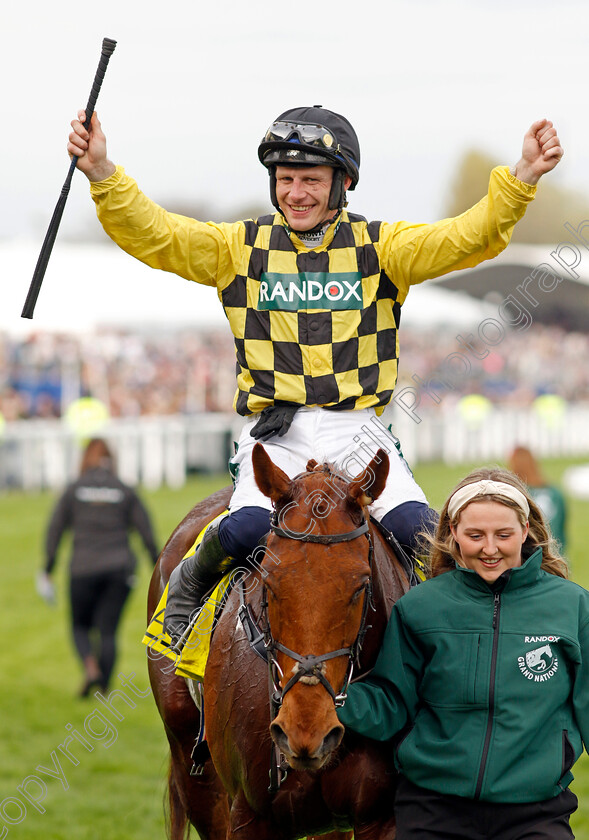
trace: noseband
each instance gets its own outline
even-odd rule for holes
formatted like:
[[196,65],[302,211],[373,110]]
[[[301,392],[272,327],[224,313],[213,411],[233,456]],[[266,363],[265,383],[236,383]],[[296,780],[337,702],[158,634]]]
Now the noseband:
[[[369,607],[373,608],[371,578],[365,583],[363,607],[359,631],[353,644],[349,647],[341,648],[324,654],[303,656],[285,646],[273,638],[269,622],[267,595],[265,586],[263,595],[262,608],[265,620],[265,646],[267,651],[273,690],[271,697],[273,719],[277,713],[287,692],[303,678],[314,678],[323,685],[333,700],[336,708],[344,705],[347,695],[347,690],[352,677],[354,663],[358,663],[365,635],[369,627],[366,622]],[[369,544],[368,563],[372,571],[373,547],[368,523],[365,519],[359,527],[351,531],[337,534],[313,535],[286,531],[278,526],[275,513],[271,518],[270,530],[279,537],[305,542],[329,545],[351,541],[365,534]],[[348,656],[348,665],[342,688],[337,694],[323,672],[323,663],[341,656]],[[280,651],[296,661],[299,665],[296,671],[283,688],[279,685],[283,674],[275,656],[275,651]]]

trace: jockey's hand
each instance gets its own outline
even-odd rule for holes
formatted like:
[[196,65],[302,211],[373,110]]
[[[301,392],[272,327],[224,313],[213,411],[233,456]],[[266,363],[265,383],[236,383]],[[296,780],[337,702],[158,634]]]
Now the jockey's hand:
[[36,589],[38,594],[49,604],[53,606],[56,602],[56,598],[55,589],[52,580],[46,572],[39,572],[36,579]]
[[261,440],[265,441],[275,436],[283,436],[291,426],[295,413],[301,407],[297,404],[289,404],[287,405],[280,405],[268,406],[262,411],[258,420],[249,434],[257,440]]
[[525,135],[522,150],[522,156],[515,167],[515,177],[522,181],[533,185],[537,183],[541,176],[555,168],[564,154],[557,132],[552,122],[546,119],[535,121]]
[[96,112],[94,112],[88,130],[84,126],[86,115],[85,111],[78,111],[78,118],[71,122],[72,131],[69,135],[67,149],[69,155],[77,157],[77,166],[88,178],[92,182],[102,181],[114,174],[116,167],[107,157],[106,137],[103,131]]

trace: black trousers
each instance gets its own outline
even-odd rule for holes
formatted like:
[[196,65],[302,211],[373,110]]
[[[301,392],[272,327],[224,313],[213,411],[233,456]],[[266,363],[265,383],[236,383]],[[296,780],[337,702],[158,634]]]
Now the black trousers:
[[126,602],[131,589],[128,571],[113,571],[70,578],[70,594],[73,640],[78,654],[82,660],[91,653],[97,657],[102,676],[101,685],[107,688],[116,659],[116,631]]
[[397,822],[397,840],[570,840],[574,837],[569,822],[569,816],[577,809],[577,797],[568,789],[552,799],[531,803],[491,803],[442,794],[421,788],[400,777],[395,800],[395,814]]

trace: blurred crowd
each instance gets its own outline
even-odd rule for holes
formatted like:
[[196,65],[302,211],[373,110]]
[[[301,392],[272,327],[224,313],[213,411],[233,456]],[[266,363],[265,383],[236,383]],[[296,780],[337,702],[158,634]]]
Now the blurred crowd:
[[[224,411],[231,411],[235,388],[235,356],[232,338],[226,329],[130,332],[112,328],[81,336],[40,332],[23,339],[0,334],[0,412],[6,421],[35,417],[60,417],[72,400],[89,394],[107,404],[112,417]],[[427,330],[405,327],[402,333],[398,388],[427,383],[440,400],[431,399],[431,408],[443,405],[443,397],[479,393],[496,403],[513,406],[526,406],[539,394],[554,393],[571,402],[589,401],[589,366],[578,362],[589,357],[589,335],[536,324],[526,330],[508,331],[495,347],[448,329]]]
[[124,417],[231,410],[235,387],[235,356],[232,340],[224,330],[202,332],[180,331],[172,332],[128,332],[112,329],[81,336],[52,333],[39,333],[23,339],[0,335],[0,411],[6,421],[35,417],[51,418],[60,417],[72,401],[83,396],[92,396],[107,404],[111,417]]
[[[566,331],[557,327],[534,324],[526,330],[505,331],[500,342],[493,346],[466,332],[436,329],[416,331],[406,327],[402,333],[399,372],[397,391],[404,386],[419,386],[422,394],[427,391],[432,395],[431,406],[440,405],[446,396],[458,397],[475,393],[487,397],[492,403],[515,407],[527,407],[537,397],[544,394],[557,394],[568,402],[589,402],[589,366],[579,363],[589,351],[589,334]],[[435,397],[442,398],[440,404]]]

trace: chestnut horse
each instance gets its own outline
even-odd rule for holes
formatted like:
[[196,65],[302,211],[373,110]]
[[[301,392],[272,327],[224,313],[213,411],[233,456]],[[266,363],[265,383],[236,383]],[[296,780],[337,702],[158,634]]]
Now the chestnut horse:
[[[388,457],[381,449],[362,474],[351,480],[327,466],[310,461],[305,472],[292,480],[273,463],[259,443],[252,452],[256,480],[263,493],[273,501],[274,513],[264,561],[233,590],[214,633],[205,674],[204,704],[207,738],[212,759],[205,762],[202,775],[190,775],[192,749],[200,720],[184,679],[175,676],[168,660],[149,657],[149,671],[155,697],[171,747],[169,790],[170,838],[179,840],[191,822],[204,840],[294,840],[303,836],[354,837],[358,840],[391,840],[395,835],[392,805],[396,778],[391,747],[345,732],[337,717],[336,706],[343,701],[354,664],[359,664],[359,676],[373,667],[393,602],[408,589],[407,578],[381,531],[366,519],[366,508],[383,490],[388,472]],[[172,570],[203,526],[227,506],[229,491],[225,489],[195,508],[174,532],[162,554],[150,588],[150,616]],[[248,639],[248,614],[262,631],[268,663],[253,651]]]

